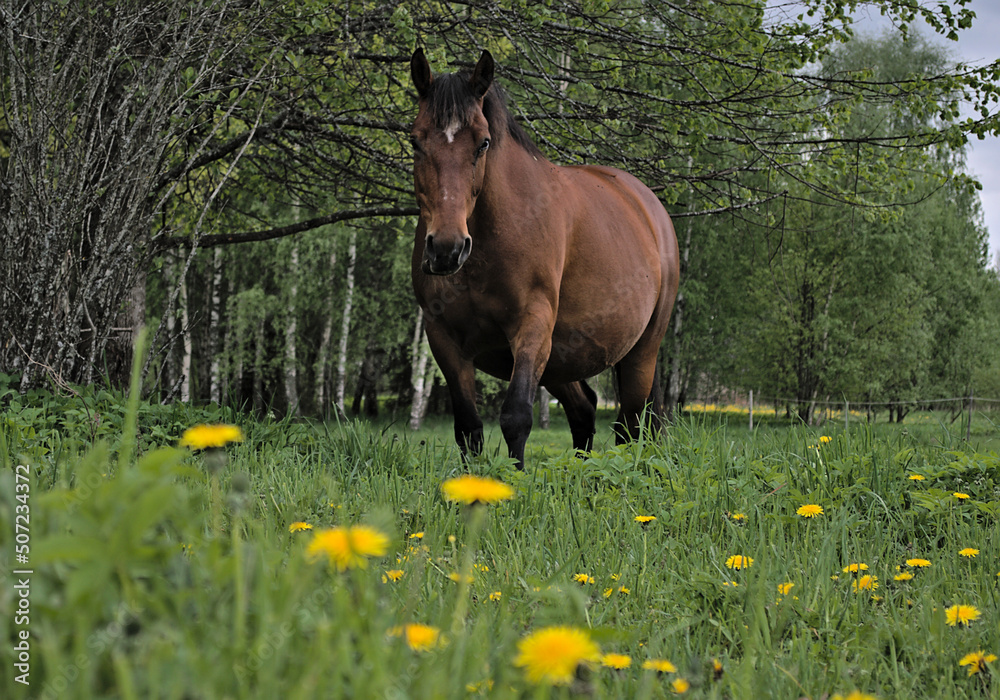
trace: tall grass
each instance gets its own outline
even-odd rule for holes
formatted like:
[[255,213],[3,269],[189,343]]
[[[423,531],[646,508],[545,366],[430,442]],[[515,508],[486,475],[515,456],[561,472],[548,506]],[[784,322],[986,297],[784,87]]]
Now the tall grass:
[[[684,418],[658,438],[599,450],[582,460],[572,455],[563,429],[533,436],[536,447],[525,473],[494,453],[464,467],[449,439],[352,422],[314,426],[290,422],[242,421],[247,440],[230,448],[216,498],[202,456],[173,447],[183,421],[152,431],[141,404],[117,424],[135,427],[136,458],[115,434],[94,443],[83,429],[56,428],[39,440],[40,416],[9,408],[0,423],[0,510],[5,524],[14,521],[13,464],[32,465],[32,664],[30,689],[13,682],[11,643],[0,649],[0,677],[5,697],[256,698],[672,697],[675,677],[692,684],[685,696],[712,698],[820,698],[857,689],[881,698],[998,698],[997,663],[972,676],[957,662],[972,650],[1000,653],[1000,484],[1000,457],[967,447],[943,426],[834,430],[825,443],[818,432],[799,427],[768,427],[752,432],[703,416]],[[604,651],[630,655],[629,669],[583,668],[569,687],[532,687],[514,663],[520,638],[548,624],[587,628]],[[391,551],[362,569],[339,571],[304,555],[317,529],[361,522],[391,535]],[[490,507],[474,548],[469,548],[469,511],[441,498],[441,481],[466,470],[504,480],[515,488],[515,499]],[[426,651],[411,650],[393,628],[417,622],[440,629],[444,642]],[[9,583],[0,590],[0,637],[12,640],[14,597]],[[947,625],[946,610],[954,604],[974,605],[982,616],[967,626]],[[669,675],[641,669],[643,660],[669,658],[678,670]],[[5,571],[12,570],[12,528],[5,525],[0,542]],[[474,579],[466,588],[452,580],[470,555]],[[824,514],[806,519],[795,511],[806,503],[822,506]],[[750,568],[732,569],[725,564],[734,554],[754,559]],[[877,577],[878,588],[857,590],[861,573]],[[289,532],[298,520],[312,524],[313,531]],[[868,565],[859,575],[843,571],[852,562]],[[931,566],[916,570],[905,561],[926,558]],[[966,546],[980,550],[974,558],[958,554]],[[403,570],[395,583],[385,572]]]

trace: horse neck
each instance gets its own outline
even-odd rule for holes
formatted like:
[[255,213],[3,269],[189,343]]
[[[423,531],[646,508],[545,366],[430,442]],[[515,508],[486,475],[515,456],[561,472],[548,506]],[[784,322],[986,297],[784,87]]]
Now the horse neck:
[[494,230],[500,221],[515,219],[521,225],[529,224],[533,214],[537,219],[538,207],[524,207],[527,200],[543,196],[549,185],[551,164],[543,156],[530,153],[508,135],[503,146],[490,154],[482,190],[479,195],[475,213],[469,224],[487,234]]

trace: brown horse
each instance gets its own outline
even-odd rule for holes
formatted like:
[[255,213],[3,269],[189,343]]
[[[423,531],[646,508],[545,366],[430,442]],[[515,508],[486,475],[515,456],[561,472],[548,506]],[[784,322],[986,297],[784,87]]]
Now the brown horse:
[[591,450],[595,431],[596,395],[584,381],[613,365],[618,380],[620,405],[616,428],[618,442],[638,436],[641,412],[660,395],[654,376],[658,349],[669,322],[679,283],[678,246],[671,221],[657,197],[632,175],[605,166],[555,166],[536,148],[508,110],[499,87],[494,84],[494,60],[485,50],[473,71],[433,76],[423,51],[418,49],[411,58],[411,75],[420,100],[412,132],[415,192],[420,211],[412,262],[413,288],[427,320],[426,331],[432,352],[447,381],[455,418],[455,435],[464,455],[482,451],[482,422],[476,410],[475,369],[510,382],[499,421],[511,455],[523,469],[525,443],[531,430],[534,396],[541,383],[566,410],[576,450]]

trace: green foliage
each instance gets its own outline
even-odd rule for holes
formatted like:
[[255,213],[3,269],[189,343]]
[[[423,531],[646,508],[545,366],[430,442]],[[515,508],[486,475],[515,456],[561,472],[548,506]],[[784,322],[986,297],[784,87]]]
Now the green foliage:
[[[337,697],[669,697],[673,677],[688,679],[691,698],[814,697],[860,689],[878,697],[983,698],[992,669],[970,678],[957,661],[971,650],[1000,651],[996,589],[1000,555],[996,453],[942,449],[918,423],[894,431],[862,427],[821,437],[810,429],[775,426],[751,433],[708,419],[681,420],[660,438],[594,452],[581,461],[568,453],[531,460],[526,472],[516,472],[508,460],[484,457],[469,468],[511,483],[515,499],[489,508],[479,536],[466,511],[440,498],[441,481],[463,470],[456,451],[427,435],[378,431],[361,422],[319,426],[240,420],[248,440],[228,449],[228,464],[213,478],[202,455],[140,439],[140,456],[119,470],[105,441],[91,442],[83,422],[57,427],[62,440],[87,442],[86,452],[35,452],[24,410],[8,406],[3,415],[0,516],[13,522],[13,464],[31,464],[31,691],[9,681],[10,644],[0,651],[9,697],[314,697],[319,694]],[[519,638],[541,626],[567,624],[590,629],[603,650],[629,654],[634,662],[625,672],[596,667],[573,690],[531,688],[513,664]],[[304,556],[307,543],[319,528],[362,523],[389,534],[390,550],[365,568],[341,572]],[[412,621],[439,627],[446,643],[423,652],[408,649],[393,628]],[[956,603],[975,605],[983,616],[964,630],[946,625],[944,609]],[[469,556],[474,576],[466,599],[451,578]],[[863,561],[879,588],[856,591],[861,578],[842,569]],[[662,676],[640,668],[647,658],[669,658],[679,671]],[[802,504],[822,505],[824,514],[808,519],[795,513]],[[733,554],[753,558],[753,566],[737,570],[726,565]],[[0,617],[0,634],[9,639],[14,619],[8,608]],[[905,565],[911,557],[931,560],[926,570]],[[314,531],[289,532],[296,521],[311,523]],[[11,552],[9,529],[4,528],[0,547]],[[974,559],[957,554],[965,546],[980,550]],[[384,573],[391,568],[404,572],[394,583]],[[578,572],[593,577],[593,584],[573,581]],[[893,579],[907,569],[916,575],[907,581]],[[636,515],[656,516],[642,525]]]

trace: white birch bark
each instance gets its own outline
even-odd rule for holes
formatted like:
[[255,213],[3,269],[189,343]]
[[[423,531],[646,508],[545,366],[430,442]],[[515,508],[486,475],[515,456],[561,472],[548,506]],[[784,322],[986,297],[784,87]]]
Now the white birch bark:
[[223,255],[221,246],[216,246],[213,250],[210,310],[209,318],[208,346],[207,351],[210,357],[210,400],[220,405],[222,401],[221,381],[220,377],[221,369],[221,350],[219,346],[221,293],[223,264]]
[[299,401],[297,389],[297,350],[296,346],[297,324],[297,289],[299,249],[298,239],[294,239],[290,255],[289,268],[290,284],[288,302],[288,315],[285,326],[285,344],[284,375],[285,393],[289,411],[294,415],[299,415]]
[[[173,307],[168,305],[164,320],[168,342],[165,353],[163,376],[163,386],[170,391],[174,388],[177,375],[177,369],[176,354],[174,346],[174,340],[176,328],[176,311]],[[168,254],[164,256],[163,272],[168,285],[173,285],[175,281],[174,276],[174,257]]]
[[430,350],[424,330],[423,315],[422,309],[419,309],[411,350],[411,378],[413,389],[413,397],[410,416],[410,430],[419,430],[425,415],[432,383],[433,373],[428,371]]
[[345,303],[343,315],[337,369],[337,381],[335,395],[335,403],[340,414],[344,415],[344,400],[346,376],[347,349],[353,301],[354,285],[354,275],[356,259],[356,229],[352,227],[349,240]]
[[188,291],[185,277],[181,282],[178,304],[181,312],[182,356],[180,369],[181,373],[180,398],[181,402],[189,402],[191,398],[192,339],[189,322],[188,305]]
[[[332,336],[334,308],[334,297],[331,291],[329,298],[328,309],[325,315],[323,331],[321,337],[321,341],[317,354],[317,360],[314,366],[315,382],[315,406],[325,415],[327,407],[324,398],[328,398],[326,390],[329,353]],[[331,251],[329,263],[330,278],[331,282],[327,289],[331,290],[334,288],[333,279],[336,263],[336,247],[334,246]]]

